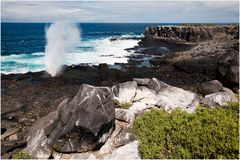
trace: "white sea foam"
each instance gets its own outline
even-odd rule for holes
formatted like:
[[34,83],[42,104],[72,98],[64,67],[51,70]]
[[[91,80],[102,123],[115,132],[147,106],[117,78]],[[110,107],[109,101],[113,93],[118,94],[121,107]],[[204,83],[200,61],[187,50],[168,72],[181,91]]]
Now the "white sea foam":
[[[130,48],[136,46],[139,40],[131,39],[122,39],[110,42],[110,37],[107,38],[98,39],[87,41],[83,41],[77,44],[80,48],[73,52],[64,53],[65,57],[61,64],[67,65],[85,63],[95,64],[104,63],[110,64],[119,63],[127,63],[128,57],[132,53],[125,50],[126,48]],[[44,61],[44,52],[38,52],[36,53],[28,54],[24,54],[14,55],[14,54],[7,56],[1,56],[2,65],[1,66],[1,73],[9,74],[10,73],[25,73],[30,71],[33,72],[44,70],[46,67]],[[92,49],[86,50],[81,47],[88,47]],[[123,36],[124,38],[131,35]]]

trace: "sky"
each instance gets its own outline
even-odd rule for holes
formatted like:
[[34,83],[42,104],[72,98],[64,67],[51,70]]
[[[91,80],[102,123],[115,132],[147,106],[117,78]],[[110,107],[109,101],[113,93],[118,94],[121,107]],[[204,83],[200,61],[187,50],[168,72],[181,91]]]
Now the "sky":
[[122,23],[122,22],[129,23],[239,23],[239,1],[167,1],[93,1],[30,1],[1,1],[1,22],[53,22],[61,20],[64,20],[76,22],[91,22]]

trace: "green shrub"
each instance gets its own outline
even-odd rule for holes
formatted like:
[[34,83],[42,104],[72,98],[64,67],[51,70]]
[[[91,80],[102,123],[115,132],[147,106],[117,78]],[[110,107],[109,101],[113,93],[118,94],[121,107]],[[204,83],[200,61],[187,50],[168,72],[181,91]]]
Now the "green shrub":
[[117,100],[115,99],[113,100],[116,107],[116,108],[129,109],[132,105],[133,104],[129,102],[121,103]]
[[179,158],[183,159],[190,158],[231,158],[239,159],[239,116],[238,118],[239,110],[238,103],[231,103],[230,106],[226,106],[217,108],[198,108],[195,113],[191,114],[185,112],[178,109],[171,112],[173,113],[168,113],[161,109],[159,110],[154,110],[136,118],[133,124],[133,130],[140,142],[139,146],[139,150],[141,157],[146,159]]
[[12,159],[31,159],[31,158],[26,152],[22,150],[22,151],[17,152],[13,155]]

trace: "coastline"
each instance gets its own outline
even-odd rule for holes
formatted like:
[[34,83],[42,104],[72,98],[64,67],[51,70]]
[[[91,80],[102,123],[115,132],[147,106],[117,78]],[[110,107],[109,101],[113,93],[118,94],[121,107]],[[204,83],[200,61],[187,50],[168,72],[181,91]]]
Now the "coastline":
[[[188,43],[181,44],[179,50],[179,44],[172,49],[173,52],[163,55],[162,50],[157,50],[155,48],[141,52],[136,56],[129,57],[128,63],[124,64],[115,64],[115,67],[111,67],[106,64],[92,65],[79,65],[65,66],[61,75],[53,78],[44,71],[32,73],[1,75],[2,81],[2,126],[5,128],[14,128],[19,127],[24,129],[17,135],[22,142],[26,139],[24,137],[30,126],[39,118],[56,109],[57,105],[65,99],[72,99],[77,92],[80,85],[85,83],[96,86],[112,86],[119,83],[129,81],[135,78],[151,78],[155,77],[160,80],[168,84],[200,94],[199,85],[204,82],[216,79],[217,77],[217,70],[219,58],[226,53],[239,51],[239,40],[234,38],[231,34],[220,34],[221,32],[217,32],[218,37],[197,42],[195,42],[189,46]],[[163,42],[142,39],[142,43],[139,44],[140,47],[155,46],[161,46]],[[149,66],[138,66],[143,62],[145,62],[145,58],[151,55],[154,52],[155,57],[149,60]],[[138,48],[133,48],[133,50],[137,51]],[[144,42],[149,41],[146,46]],[[234,88],[229,84],[230,89]],[[121,68],[121,70],[116,68]]]

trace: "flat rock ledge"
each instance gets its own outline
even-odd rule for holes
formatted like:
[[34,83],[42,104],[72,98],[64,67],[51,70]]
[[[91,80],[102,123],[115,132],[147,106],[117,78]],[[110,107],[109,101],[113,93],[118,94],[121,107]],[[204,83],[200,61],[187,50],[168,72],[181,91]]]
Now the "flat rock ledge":
[[[136,117],[151,109],[155,109],[162,108],[167,111],[170,112],[176,108],[179,108],[189,113],[193,113],[198,105],[212,106],[215,107],[222,105],[229,101],[238,101],[234,94],[230,89],[223,87],[215,93],[208,94],[203,97],[192,92],[166,84],[155,78],[149,79],[134,78],[133,80],[115,85],[111,88],[107,87],[96,87],[84,84],[80,86],[79,92],[71,101],[65,100],[59,104],[58,108],[53,112],[40,119],[34,124],[30,130],[27,142],[27,151],[31,157],[45,159],[49,158],[58,159],[140,159],[138,151],[138,143],[139,143],[132,132],[132,123]],[[124,109],[115,107],[116,100],[120,105],[129,104],[129,108]],[[209,85],[213,84],[210,81]]]

